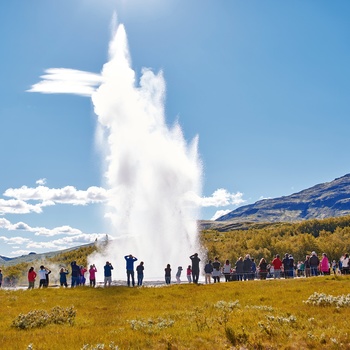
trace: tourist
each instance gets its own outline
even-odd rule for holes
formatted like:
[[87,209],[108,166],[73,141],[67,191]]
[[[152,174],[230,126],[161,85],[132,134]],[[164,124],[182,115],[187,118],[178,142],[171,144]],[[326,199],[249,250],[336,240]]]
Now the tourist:
[[188,283],[191,283],[192,281],[192,270],[191,265],[188,265],[186,273],[188,281]]
[[305,276],[306,277],[310,277],[311,275],[310,257],[309,254],[308,256],[307,254],[304,262]]
[[44,287],[42,288],[46,288],[48,286],[47,281],[47,276],[49,271],[51,272],[50,270],[46,269],[42,264],[40,267],[39,273],[38,271],[39,277],[39,288]]
[[330,275],[330,270],[329,261],[327,256],[326,253],[322,253],[322,258],[320,262],[320,270],[323,275]]
[[176,276],[177,283],[181,283],[181,278],[180,280],[181,275],[181,271],[183,270],[182,266],[179,266],[177,271]]
[[289,265],[290,263],[289,276],[290,278],[294,278],[294,272],[295,268],[294,263],[294,259],[292,255],[290,253],[289,258]]
[[142,286],[144,274],[144,263],[142,260],[139,265],[136,267],[137,275],[137,280],[138,280],[137,284],[138,286]]
[[231,277],[231,263],[230,265],[229,260],[226,260],[224,265],[223,268],[223,273],[225,277],[225,282],[226,282],[230,281]]
[[72,268],[71,277],[71,288],[78,286],[80,282],[80,268],[76,263],[76,261],[72,261],[74,262],[71,262],[71,270]]
[[60,276],[60,285],[61,287],[65,286],[66,288],[68,287],[67,280],[67,276],[69,273],[67,269],[64,269],[63,266],[60,270],[59,274]]
[[275,258],[273,259],[271,263],[274,269],[274,279],[279,279],[281,275],[281,272],[282,262],[279,254],[276,254]]
[[252,271],[252,262],[249,254],[247,254],[244,259],[243,262],[243,266],[244,280],[248,280],[252,279],[252,275],[251,277]]
[[0,289],[2,287],[3,277],[2,271],[0,268]]
[[80,285],[86,286],[85,285],[86,281],[85,274],[87,271],[87,270],[82,264],[80,267]]
[[96,275],[95,275],[97,271],[97,267],[96,269],[95,264],[91,265],[90,264],[89,273],[89,277],[90,287],[95,287],[96,285]]
[[243,257],[239,257],[235,264],[236,273],[236,277],[237,281],[242,281],[243,279],[244,273],[243,264],[244,266]]
[[336,260],[333,260],[331,264],[332,270],[334,275],[336,275],[337,271],[336,273],[337,267],[337,265]]
[[199,258],[197,253],[196,253],[192,255],[191,254],[190,258],[192,262],[192,273],[193,283],[198,283],[200,268],[199,269],[200,258]]
[[300,277],[304,276],[305,275],[304,273],[305,269],[305,265],[304,261],[298,261],[297,268],[297,276]]
[[165,283],[168,285],[170,285],[171,281],[171,268],[170,264],[167,264],[166,268],[165,269]]
[[282,261],[284,273],[284,278],[286,278],[286,279],[290,277],[290,271],[291,267],[290,266],[289,255],[290,254],[286,253]]
[[259,268],[259,276],[261,280],[266,280],[267,274],[267,263],[265,259],[263,258],[261,258],[261,259],[258,266]]
[[342,273],[345,274],[349,274],[349,254],[347,253],[345,253],[343,257],[340,259],[342,267]]
[[205,282],[206,284],[211,283],[211,280],[213,269],[212,261],[210,259],[207,264],[206,264],[204,268],[205,276]]
[[[28,272],[28,282],[29,284],[28,289],[34,289],[35,280],[37,276],[36,272],[34,271],[34,267],[30,267],[29,271]],[[1,269],[0,272],[1,274]]]
[[107,283],[109,288],[110,287],[112,280],[112,272],[113,268],[112,264],[108,261],[107,261],[105,266],[104,267],[104,287],[107,287]]
[[221,271],[220,266],[221,268],[221,263],[219,262],[218,257],[215,257],[214,261],[212,265],[213,265],[213,271],[212,275],[213,277],[214,283],[220,282]]
[[254,258],[251,258],[251,272],[250,277],[251,275],[250,279],[253,280],[254,280],[257,275],[257,269],[256,264]]
[[131,254],[129,254],[124,257],[126,261],[127,282],[127,284],[130,288],[130,276],[132,280],[132,284],[133,288],[135,286],[134,273],[134,262],[138,260],[138,259]]
[[316,252],[314,251],[311,253],[310,262],[311,276],[317,276],[318,274],[318,270],[320,262],[319,258],[317,256]]

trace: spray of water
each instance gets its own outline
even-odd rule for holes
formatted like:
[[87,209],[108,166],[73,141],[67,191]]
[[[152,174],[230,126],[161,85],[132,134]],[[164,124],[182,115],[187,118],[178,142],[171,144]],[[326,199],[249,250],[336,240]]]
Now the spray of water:
[[127,39],[124,26],[120,24],[110,44],[109,61],[103,66],[102,75],[103,82],[91,96],[98,121],[98,134],[99,143],[105,157],[105,186],[109,188],[112,194],[106,208],[106,216],[111,220],[110,233],[112,238],[106,248],[107,252],[91,255],[89,262],[101,266],[97,279],[103,279],[102,267],[107,260],[114,264],[113,278],[125,278],[125,255],[132,254],[145,263],[145,279],[156,279],[163,278],[166,264],[171,264],[174,276],[179,265],[185,267],[190,264],[189,256],[195,252],[199,252],[197,229],[198,209],[189,199],[194,195],[201,196],[201,165],[197,150],[198,139],[196,138],[188,145],[185,140],[178,124],[170,128],[166,124],[164,113],[165,83],[162,72],[155,74],[150,69],[143,69],[140,81],[136,82],[135,73],[131,67]]

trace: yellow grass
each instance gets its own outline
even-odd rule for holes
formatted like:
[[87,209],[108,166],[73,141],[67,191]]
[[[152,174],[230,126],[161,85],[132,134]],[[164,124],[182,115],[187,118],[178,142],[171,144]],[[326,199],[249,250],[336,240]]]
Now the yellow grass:
[[[0,349],[83,349],[102,349],[102,343],[105,349],[140,349],[346,349],[350,349],[350,305],[339,308],[332,306],[324,307],[308,305],[304,302],[315,292],[336,296],[350,293],[350,277],[327,276],[304,279],[234,282],[206,285],[183,284],[166,287],[135,288],[117,287],[92,289],[85,287],[63,289],[55,288],[16,291],[0,290],[1,315],[0,322]],[[44,327],[24,330],[11,326],[12,322],[20,313],[25,314],[33,310],[44,310],[49,311],[56,306],[66,308],[73,305],[77,313],[74,324],[51,324]],[[228,303],[239,301],[239,306],[233,305],[232,312]]]

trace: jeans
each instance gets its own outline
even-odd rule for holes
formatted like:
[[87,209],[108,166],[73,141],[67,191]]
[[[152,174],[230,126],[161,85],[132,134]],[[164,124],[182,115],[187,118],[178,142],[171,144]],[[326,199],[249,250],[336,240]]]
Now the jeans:
[[77,277],[73,276],[71,278],[71,287],[73,288],[74,286],[78,286],[80,281],[80,277],[78,275]]
[[311,266],[311,276],[318,276],[318,267],[316,266]]
[[198,272],[196,271],[192,271],[193,284],[194,283],[198,283],[199,275],[199,270]]
[[135,286],[134,273],[134,271],[132,270],[127,270],[127,285],[130,286],[130,276],[132,280],[132,285]]
[[277,277],[279,280],[280,276],[281,270],[279,270],[275,269],[274,272],[274,276],[275,280]]
[[143,273],[139,273],[137,276],[138,281],[137,284],[138,286],[142,286],[143,278],[143,276],[144,278]]

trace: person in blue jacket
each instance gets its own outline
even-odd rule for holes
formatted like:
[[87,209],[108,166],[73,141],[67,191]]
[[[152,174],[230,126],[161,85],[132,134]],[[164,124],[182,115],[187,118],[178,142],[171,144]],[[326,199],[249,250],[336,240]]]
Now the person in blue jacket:
[[130,286],[130,276],[132,280],[132,286],[135,286],[134,271],[134,262],[138,260],[138,259],[131,254],[125,256],[126,263],[127,281],[127,285]]
[[113,268],[112,264],[108,261],[107,261],[105,266],[104,267],[104,286],[107,287],[107,283],[109,287],[110,286],[112,281],[112,272]]

